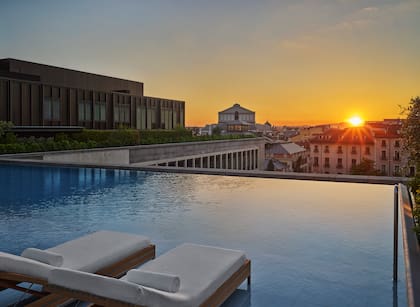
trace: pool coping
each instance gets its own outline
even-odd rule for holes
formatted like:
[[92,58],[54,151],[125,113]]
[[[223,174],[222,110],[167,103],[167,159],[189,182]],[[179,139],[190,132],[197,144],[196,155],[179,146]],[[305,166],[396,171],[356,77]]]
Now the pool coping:
[[356,175],[332,174],[305,173],[252,170],[215,169],[203,168],[174,167],[166,166],[136,166],[128,164],[104,163],[92,163],[48,161],[37,159],[31,159],[31,156],[25,156],[24,159],[22,155],[18,154],[16,156],[10,155],[0,156],[0,163],[9,164],[43,165],[48,166],[75,167],[118,169],[141,171],[164,172],[190,174],[197,174],[230,176],[251,177],[279,179],[303,180],[341,182],[354,183],[381,184],[393,185],[402,183],[406,184],[410,178],[404,177],[376,176]]
[[405,266],[406,279],[407,299],[408,306],[411,307],[420,306],[420,250],[417,236],[413,230],[414,226],[412,207],[412,201],[407,186],[400,184],[399,187],[399,201],[400,205],[403,247]]

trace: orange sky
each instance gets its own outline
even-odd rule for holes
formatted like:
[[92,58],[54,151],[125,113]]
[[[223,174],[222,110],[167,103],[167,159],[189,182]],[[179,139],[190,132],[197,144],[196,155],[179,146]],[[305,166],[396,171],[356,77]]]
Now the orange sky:
[[311,124],[340,122],[356,114],[368,120],[400,117],[400,105],[406,106],[411,97],[420,95],[420,2],[416,0],[370,0],[366,1],[326,0],[278,1],[270,0],[194,1],[184,0],[128,1],[120,2],[92,0],[56,1],[43,0],[39,2],[4,1],[0,3],[0,36],[6,44],[0,44],[0,57],[10,57],[140,81],[145,83],[145,95],[186,100],[186,126],[192,126],[216,123],[218,112],[236,103],[255,111],[257,121],[262,123],[267,120],[273,124]]

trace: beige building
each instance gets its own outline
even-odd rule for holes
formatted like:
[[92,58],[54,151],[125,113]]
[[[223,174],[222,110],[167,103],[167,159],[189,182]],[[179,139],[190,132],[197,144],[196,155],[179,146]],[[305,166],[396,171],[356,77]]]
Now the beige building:
[[320,134],[313,137],[310,141],[310,168],[312,173],[350,174],[353,167],[359,164],[365,159],[370,160],[374,162],[374,166],[382,175],[391,176],[399,176],[407,173],[403,168],[407,165],[407,161],[402,151],[402,139],[400,132],[402,123],[393,124],[384,122],[376,122],[362,127],[357,127],[342,129],[330,129]]
[[243,107],[238,104],[234,104],[233,106],[218,113],[218,124],[221,129],[226,133],[241,133],[248,132],[255,129],[255,112],[247,109]]

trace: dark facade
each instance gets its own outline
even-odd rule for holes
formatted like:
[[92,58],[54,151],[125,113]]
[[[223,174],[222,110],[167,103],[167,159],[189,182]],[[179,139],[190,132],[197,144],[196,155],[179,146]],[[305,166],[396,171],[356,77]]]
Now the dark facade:
[[138,129],[173,129],[179,126],[185,127],[185,102],[175,100],[143,96],[143,83],[83,72],[13,59],[0,59],[0,120],[13,122],[17,126],[82,126],[87,128],[104,129],[111,129],[121,127],[126,127]]

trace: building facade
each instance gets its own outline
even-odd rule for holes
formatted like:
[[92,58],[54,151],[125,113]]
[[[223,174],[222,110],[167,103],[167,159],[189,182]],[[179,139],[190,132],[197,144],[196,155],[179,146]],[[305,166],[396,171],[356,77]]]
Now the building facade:
[[330,129],[320,134],[313,137],[310,141],[310,160],[311,172],[316,173],[347,174],[351,174],[351,169],[365,160],[373,161],[374,167],[381,175],[390,176],[394,176],[407,175],[415,170],[406,169],[407,163],[407,159],[402,150],[402,139],[400,132],[402,123],[394,124],[389,124],[382,122],[378,122],[362,127],[358,127],[342,129]]
[[15,126],[80,126],[97,129],[111,129],[122,127],[141,129],[172,129],[185,126],[185,101],[143,96],[143,83],[51,66],[13,59],[0,59],[0,121],[12,121]]
[[255,112],[247,109],[243,107],[238,104],[234,104],[233,106],[218,113],[218,124],[221,129],[227,133],[243,133],[248,132],[255,129]]
[[273,143],[267,143],[265,149],[265,156],[266,160],[272,160],[275,168],[276,166],[275,162],[279,162],[283,167],[279,171],[292,172],[308,172],[308,151],[303,147],[291,142],[285,143],[275,142]]

